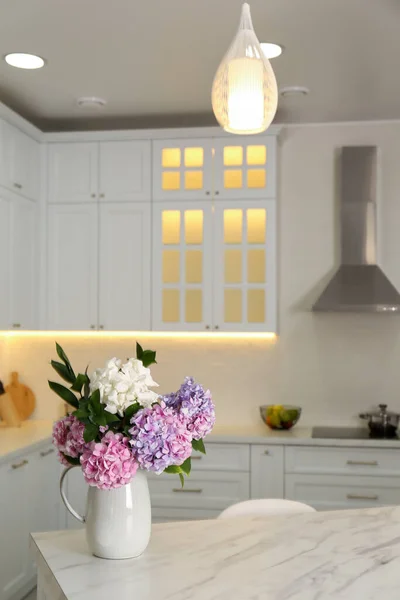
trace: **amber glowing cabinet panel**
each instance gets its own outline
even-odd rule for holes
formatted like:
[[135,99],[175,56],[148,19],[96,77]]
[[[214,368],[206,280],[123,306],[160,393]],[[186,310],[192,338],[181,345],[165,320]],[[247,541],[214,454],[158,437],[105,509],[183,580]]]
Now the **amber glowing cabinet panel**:
[[153,324],[153,329],[165,330],[261,332],[276,332],[276,295],[275,200],[243,200],[239,202],[222,200],[217,202],[207,201],[184,205],[180,202],[170,203],[155,203],[153,207]]

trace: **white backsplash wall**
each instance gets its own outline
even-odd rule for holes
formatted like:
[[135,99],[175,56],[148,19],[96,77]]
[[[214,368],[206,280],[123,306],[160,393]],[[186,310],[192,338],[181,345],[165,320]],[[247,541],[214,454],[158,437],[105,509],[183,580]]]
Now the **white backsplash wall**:
[[[280,147],[279,248],[279,338],[274,342],[265,340],[173,339],[140,337],[141,344],[157,350],[159,363],[152,370],[162,392],[175,390],[185,375],[191,374],[213,391],[219,425],[250,425],[259,421],[258,406],[262,403],[294,403],[303,407],[302,425],[356,423],[359,411],[381,402],[387,402],[393,409],[400,410],[400,316],[337,314],[312,314],[310,308],[332,273],[338,258],[335,242],[337,231],[335,200],[335,157],[342,145],[377,145],[380,149],[380,174],[379,223],[380,263],[394,284],[400,289],[400,123],[360,124],[293,126],[282,130]],[[48,389],[46,380],[53,374],[48,360],[55,357],[54,340],[40,335],[36,337],[11,337],[7,338],[8,368],[19,370],[22,380],[33,388],[39,399],[35,418],[56,417],[59,411],[59,401]],[[83,369],[89,361],[93,369],[115,355],[124,358],[132,354],[135,339],[110,338],[105,335],[72,338],[58,334],[56,338],[64,347],[77,369]]]

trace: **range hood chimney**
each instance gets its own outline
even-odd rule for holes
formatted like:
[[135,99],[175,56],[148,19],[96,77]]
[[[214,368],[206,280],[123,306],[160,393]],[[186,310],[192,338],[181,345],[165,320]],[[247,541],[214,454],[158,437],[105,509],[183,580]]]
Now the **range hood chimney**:
[[376,263],[377,258],[376,198],[376,178],[377,148],[372,146],[358,147],[342,147],[341,160],[340,208],[341,265],[313,307],[313,311],[342,311],[396,313],[400,312],[400,295],[381,269]]

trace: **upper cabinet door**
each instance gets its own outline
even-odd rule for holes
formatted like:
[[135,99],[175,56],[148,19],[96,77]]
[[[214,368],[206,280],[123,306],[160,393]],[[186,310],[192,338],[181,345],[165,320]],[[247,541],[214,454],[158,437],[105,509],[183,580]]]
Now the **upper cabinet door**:
[[0,246],[0,289],[4,291],[0,295],[0,330],[8,329],[10,325],[9,310],[9,295],[7,291],[10,289],[10,276],[11,274],[9,253],[10,233],[10,208],[9,201],[0,195],[0,221],[1,225]]
[[275,200],[261,201],[241,200],[243,201],[222,201],[216,205],[215,211],[214,258],[214,329],[225,331],[245,331],[276,332],[276,240]]
[[120,142],[108,142],[100,143],[99,197],[102,202],[149,201],[151,197],[151,143],[147,141],[122,141]]
[[48,203],[70,203],[93,202],[97,201],[98,191],[98,143],[50,143],[48,147]]
[[34,202],[15,196],[10,201],[11,216],[10,239],[11,280],[10,285],[10,320],[12,329],[19,329],[32,330],[37,329],[37,285],[38,275],[37,268],[38,208]]
[[153,206],[153,287],[152,291],[153,309],[153,330],[188,331],[202,331],[211,329],[212,315],[212,271],[214,258],[212,252],[212,202],[192,202],[189,207],[184,207],[181,203],[177,202],[166,205],[160,203]]
[[210,198],[212,194],[212,140],[202,139],[194,139],[153,141],[153,200],[188,200]]
[[245,136],[231,136],[226,138],[214,139],[215,158],[214,175],[214,193],[216,198],[227,199],[257,198],[261,199],[270,198],[276,198],[276,137],[272,136],[259,137]]
[[98,206],[93,204],[81,204],[79,205],[54,205],[49,207],[48,212],[48,305],[47,309],[48,317],[47,325],[48,329],[73,330],[82,330],[97,329],[98,279]]
[[150,329],[151,241],[151,208],[149,203],[120,203],[104,204],[100,206],[100,264],[99,325],[100,329],[141,331]]
[[2,123],[2,134],[4,169],[4,182],[7,187],[17,193],[34,200],[39,199],[40,189],[40,144],[12,125],[4,121]]

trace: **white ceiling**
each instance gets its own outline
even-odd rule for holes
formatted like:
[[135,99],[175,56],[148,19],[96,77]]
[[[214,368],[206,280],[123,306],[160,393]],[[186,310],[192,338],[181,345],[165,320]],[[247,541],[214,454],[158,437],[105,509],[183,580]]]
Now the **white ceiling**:
[[[210,94],[214,73],[237,28],[241,4],[240,0],[1,0],[0,5],[0,55],[17,51],[37,53],[48,60],[47,67],[38,71],[24,71],[12,68],[0,60],[0,99],[44,129],[86,128],[90,117],[93,127],[184,125],[213,123]],[[281,99],[276,122],[309,122],[400,118],[400,0],[252,0],[251,7],[256,33],[261,41],[277,41],[287,48],[282,56],[272,61],[279,85],[306,85],[312,92],[305,98]],[[75,107],[77,96],[102,96],[108,100],[108,106],[96,115]]]

